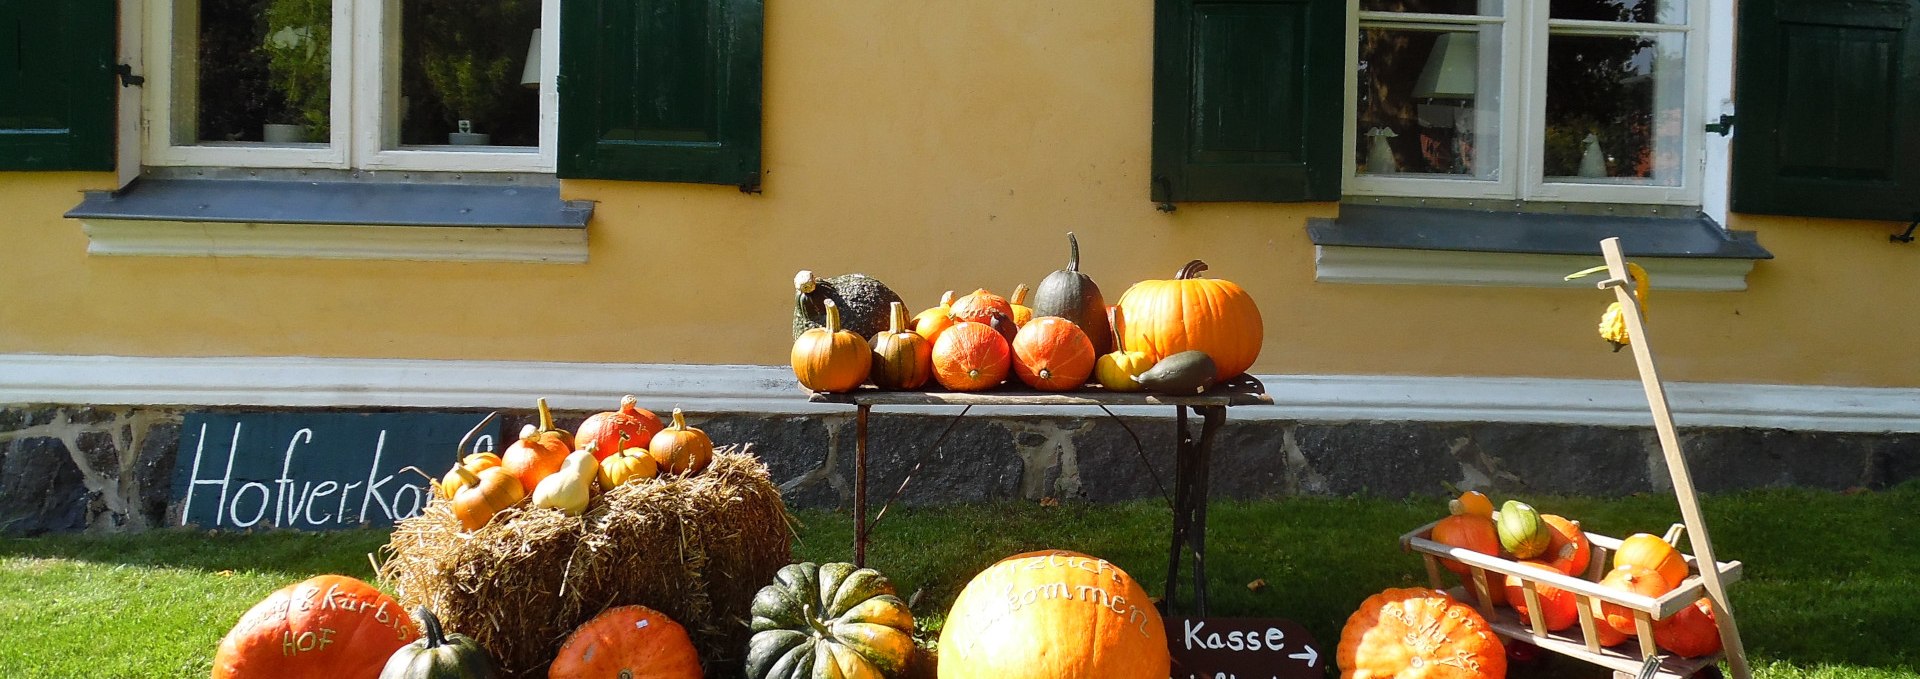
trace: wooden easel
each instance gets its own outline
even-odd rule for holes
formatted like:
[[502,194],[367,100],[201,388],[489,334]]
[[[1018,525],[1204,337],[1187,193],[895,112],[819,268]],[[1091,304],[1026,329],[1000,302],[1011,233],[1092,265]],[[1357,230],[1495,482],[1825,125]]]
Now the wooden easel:
[[[1598,284],[1599,289],[1612,288],[1620,305],[1630,338],[1629,342],[1651,410],[1655,426],[1684,523],[1698,563],[1717,564],[1689,469],[1683,456],[1662,382],[1658,376],[1650,345],[1650,341],[1638,301],[1634,296],[1631,275],[1621,251],[1618,238],[1608,238],[1600,242],[1609,277]],[[1737,628],[1734,614],[1718,569],[1708,567],[1699,569],[1717,624],[1728,666],[1734,679],[1752,679]]]

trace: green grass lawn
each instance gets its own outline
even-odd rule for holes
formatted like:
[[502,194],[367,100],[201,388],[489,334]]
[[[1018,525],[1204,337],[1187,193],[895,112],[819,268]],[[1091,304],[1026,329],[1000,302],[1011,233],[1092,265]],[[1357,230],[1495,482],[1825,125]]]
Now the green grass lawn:
[[[246,608],[274,589],[325,571],[370,578],[367,554],[385,543],[384,532],[227,534],[165,531],[132,536],[62,536],[0,541],[0,677],[205,677],[218,640]],[[1920,677],[1920,483],[1889,491],[1854,495],[1794,490],[1761,491],[1708,498],[1705,511],[1721,557],[1745,562],[1745,579],[1733,587],[1733,600],[1752,661],[1762,678],[1842,678]],[[1290,499],[1249,503],[1215,503],[1210,510],[1208,566],[1214,615],[1284,617],[1304,623],[1330,655],[1343,620],[1367,595],[1387,587],[1423,584],[1420,560],[1397,549],[1397,535],[1437,516],[1442,503],[1434,500]],[[1124,567],[1158,595],[1164,582],[1169,511],[1163,503],[1141,502],[1114,506],[1013,504],[896,511],[881,526],[870,547],[870,564],[890,575],[905,596],[919,592],[916,613],[938,616],[972,575],[999,557],[1030,549],[1067,548],[1099,555]],[[1659,532],[1678,518],[1672,498],[1653,496],[1610,500],[1527,498],[1544,511],[1578,519],[1591,531],[1620,537],[1636,531]],[[851,520],[824,512],[801,512],[796,556],[811,561],[850,558]],[[1607,676],[1577,662],[1553,660],[1513,671],[1515,677]],[[1258,578],[1271,585],[1258,593],[1244,586]]]

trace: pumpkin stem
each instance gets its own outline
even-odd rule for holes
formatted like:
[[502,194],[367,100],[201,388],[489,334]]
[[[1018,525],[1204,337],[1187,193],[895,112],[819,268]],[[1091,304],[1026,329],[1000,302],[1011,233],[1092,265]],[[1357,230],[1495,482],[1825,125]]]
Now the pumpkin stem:
[[811,294],[817,287],[818,282],[810,270],[801,270],[795,275],[794,284],[797,291],[802,294]]
[[942,295],[940,302],[940,307],[951,307],[954,300],[955,290],[948,290]]
[[[626,395],[622,397],[620,404],[620,413],[629,415],[638,416],[637,405],[638,401],[636,396],[632,395]],[[622,432],[623,439],[626,434]]]
[[477,488],[480,484],[480,480],[477,475],[467,468],[462,464],[457,463],[453,468],[453,472],[461,478],[466,483],[468,488]]
[[1189,262],[1178,271],[1175,276],[1175,280],[1186,280],[1198,278],[1201,272],[1208,270],[1207,265],[1201,260],[1196,259]]
[[1671,546],[1677,547],[1677,543],[1686,528],[1684,524],[1677,523],[1672,525],[1663,537],[1662,540]]
[[671,428],[677,431],[687,430],[683,412],[678,408],[674,408],[672,416],[672,423]]
[[542,433],[554,430],[554,421],[547,400],[543,397],[537,399],[537,406],[540,419],[538,433]]
[[1010,304],[1015,305],[1023,305],[1029,291],[1029,287],[1025,284],[1021,282],[1015,289],[1010,300]]
[[828,299],[824,301],[825,309],[825,315],[826,321],[825,326],[829,334],[836,333],[840,330],[841,322],[841,318],[840,313],[832,299]]
[[1124,354],[1123,329],[1124,318],[1120,307],[1115,306],[1108,309],[1109,322],[1115,351]]
[[889,330],[889,334],[901,334],[905,332],[906,318],[906,309],[903,303],[896,301],[890,303]]
[[1068,272],[1078,273],[1079,259],[1079,251],[1076,238],[1074,233],[1070,231],[1067,234],[1070,245],[1070,253],[1067,268]]
[[486,416],[463,436],[456,450],[456,466],[460,466],[460,464],[468,445],[481,429],[498,418],[498,411],[493,411]]
[[416,617],[421,621],[427,643],[426,649],[432,649],[440,647],[446,643],[442,627],[436,616],[424,606],[418,606],[415,612]]

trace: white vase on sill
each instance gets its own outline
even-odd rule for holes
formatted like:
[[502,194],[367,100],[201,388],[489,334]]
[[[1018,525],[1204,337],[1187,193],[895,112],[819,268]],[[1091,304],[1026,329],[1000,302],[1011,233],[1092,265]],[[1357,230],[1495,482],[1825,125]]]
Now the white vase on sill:
[[285,144],[306,142],[307,137],[305,125],[285,124],[263,124],[262,138],[265,143]]
[[453,145],[490,145],[490,134],[472,132],[472,126],[469,120],[459,120],[458,125],[458,131],[449,133],[448,144]]

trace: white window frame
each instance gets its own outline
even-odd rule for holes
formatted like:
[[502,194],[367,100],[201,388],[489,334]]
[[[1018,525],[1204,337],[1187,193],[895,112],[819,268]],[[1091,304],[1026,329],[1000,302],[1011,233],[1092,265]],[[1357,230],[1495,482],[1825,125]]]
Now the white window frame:
[[279,144],[212,142],[174,143],[175,137],[197,138],[195,130],[176,136],[175,127],[191,125],[193,101],[183,101],[175,92],[194,92],[198,0],[150,0],[146,13],[146,63],[150,66],[149,85],[145,87],[142,125],[146,165],[163,166],[474,172],[554,173],[557,162],[559,30],[559,0],[542,0],[538,147],[401,146],[398,141],[400,42],[383,38],[399,33],[401,0],[332,0],[330,139],[325,143]]
[[[1505,0],[1500,15],[1466,15],[1360,11],[1360,0],[1348,0],[1343,137],[1343,195],[1673,205],[1700,206],[1707,140],[1703,129],[1707,99],[1709,0],[1686,0],[1687,24],[1631,24],[1550,18],[1550,3],[1527,0]],[[1491,180],[1442,175],[1432,177],[1374,176],[1360,173],[1353,149],[1357,148],[1358,34],[1363,20],[1371,27],[1432,30],[1435,24],[1465,29],[1486,25],[1502,26],[1499,152],[1500,176]],[[1636,35],[1650,33],[1677,33],[1685,35],[1680,176],[1677,186],[1617,185],[1550,181],[1543,175],[1547,48],[1551,30],[1561,34],[1596,35]]]

